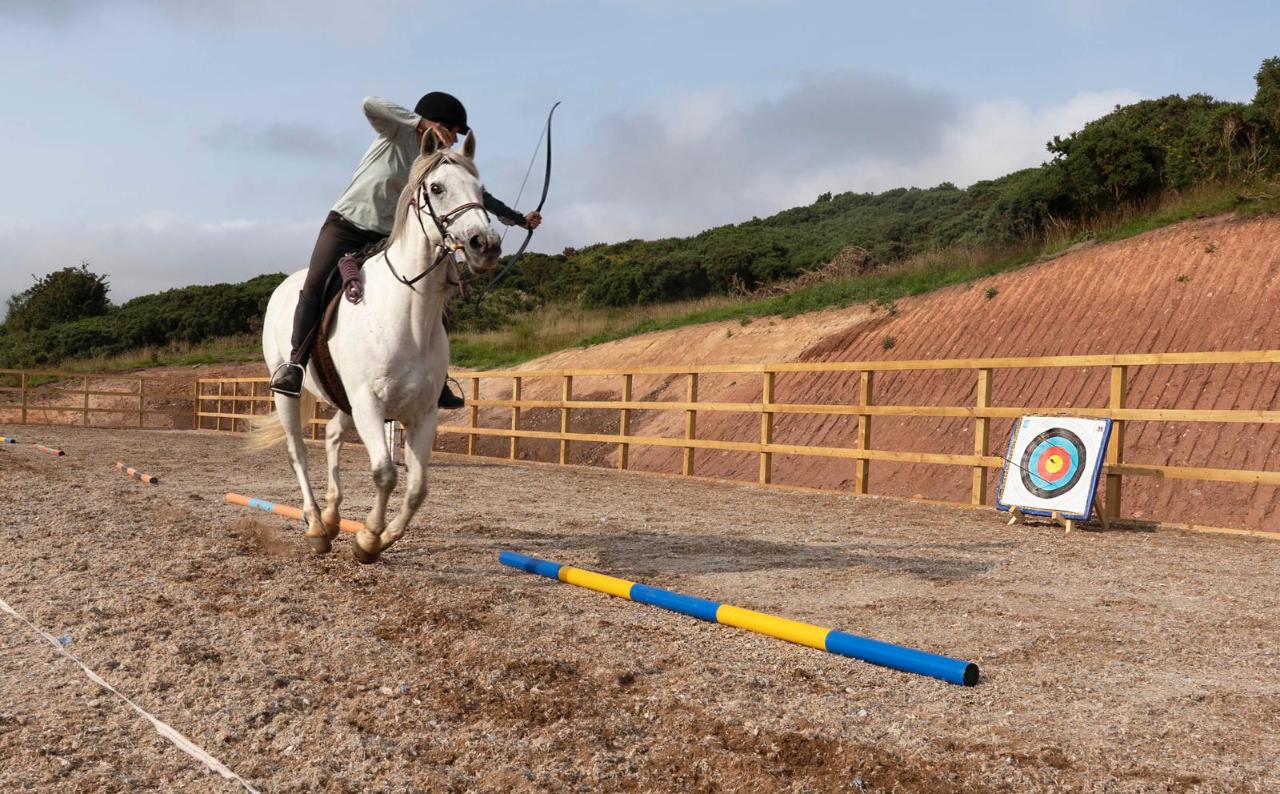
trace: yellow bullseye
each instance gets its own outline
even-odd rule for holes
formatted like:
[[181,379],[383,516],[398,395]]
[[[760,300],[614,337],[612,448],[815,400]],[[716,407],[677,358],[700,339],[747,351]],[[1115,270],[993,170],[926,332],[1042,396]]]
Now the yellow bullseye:
[[1055,474],[1062,470],[1064,466],[1064,460],[1060,455],[1054,454],[1048,457],[1045,463],[1045,470],[1051,474]]

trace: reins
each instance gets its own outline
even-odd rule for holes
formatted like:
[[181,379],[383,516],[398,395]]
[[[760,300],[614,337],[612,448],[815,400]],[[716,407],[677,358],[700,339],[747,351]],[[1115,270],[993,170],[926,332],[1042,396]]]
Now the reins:
[[449,226],[455,218],[468,211],[478,209],[485,214],[486,222],[489,222],[488,214],[482,203],[470,202],[457,206],[442,216],[436,213],[430,200],[427,179],[431,171],[423,174],[414,197],[409,202],[425,238],[430,239],[422,219],[422,207],[418,202],[418,195],[422,196],[422,201],[440,236],[440,242],[435,245],[438,251],[434,262],[422,272],[411,279],[407,279],[399,274],[391,262],[386,249],[382,251],[385,262],[395,278],[413,290],[414,284],[427,276],[448,258],[457,259],[452,255],[463,249],[464,245],[453,239],[449,231]]

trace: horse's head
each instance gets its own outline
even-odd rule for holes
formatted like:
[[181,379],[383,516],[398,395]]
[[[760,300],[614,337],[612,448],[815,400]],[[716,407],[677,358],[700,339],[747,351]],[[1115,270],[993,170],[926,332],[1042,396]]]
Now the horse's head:
[[461,154],[444,146],[432,131],[423,136],[419,157],[413,170],[414,175],[421,173],[420,179],[411,179],[410,184],[417,185],[414,198],[424,230],[433,226],[447,248],[460,253],[468,269],[482,275],[496,269],[501,251],[501,239],[492,227],[488,215],[483,206],[483,190],[474,161],[476,142],[474,133],[467,134]]

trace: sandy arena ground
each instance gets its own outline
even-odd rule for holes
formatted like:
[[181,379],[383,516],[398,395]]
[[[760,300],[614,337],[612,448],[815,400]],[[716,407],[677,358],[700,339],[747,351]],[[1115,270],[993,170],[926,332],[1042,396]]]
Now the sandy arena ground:
[[[241,437],[205,433],[4,426],[0,433],[65,448],[67,458],[51,458],[24,446],[0,445],[0,597],[48,632],[72,637],[68,648],[113,684],[266,792],[622,790],[773,791],[1280,791],[1280,546],[1269,540],[1162,532],[1075,532],[1040,526],[1006,528],[997,515],[896,501],[780,492],[580,470],[437,459],[430,498],[414,530],[375,567],[355,564],[346,538],[328,558],[311,556],[295,523],[221,503],[225,490],[298,504],[282,450],[248,453]],[[232,791],[16,621],[0,613],[0,791]],[[975,661],[982,667],[982,681],[972,690],[881,668],[510,571],[495,562],[503,547]],[[363,518],[372,493],[361,448],[347,450],[348,518]],[[161,477],[160,486],[146,486],[111,471],[117,457]]]

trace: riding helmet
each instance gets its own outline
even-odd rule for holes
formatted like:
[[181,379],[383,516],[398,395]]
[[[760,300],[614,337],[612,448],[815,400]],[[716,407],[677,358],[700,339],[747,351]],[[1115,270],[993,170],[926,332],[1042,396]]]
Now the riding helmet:
[[431,92],[424,95],[415,106],[415,111],[418,115],[431,121],[456,126],[461,134],[468,134],[470,130],[467,124],[467,114],[464,106],[458,99],[448,93],[440,92]]

